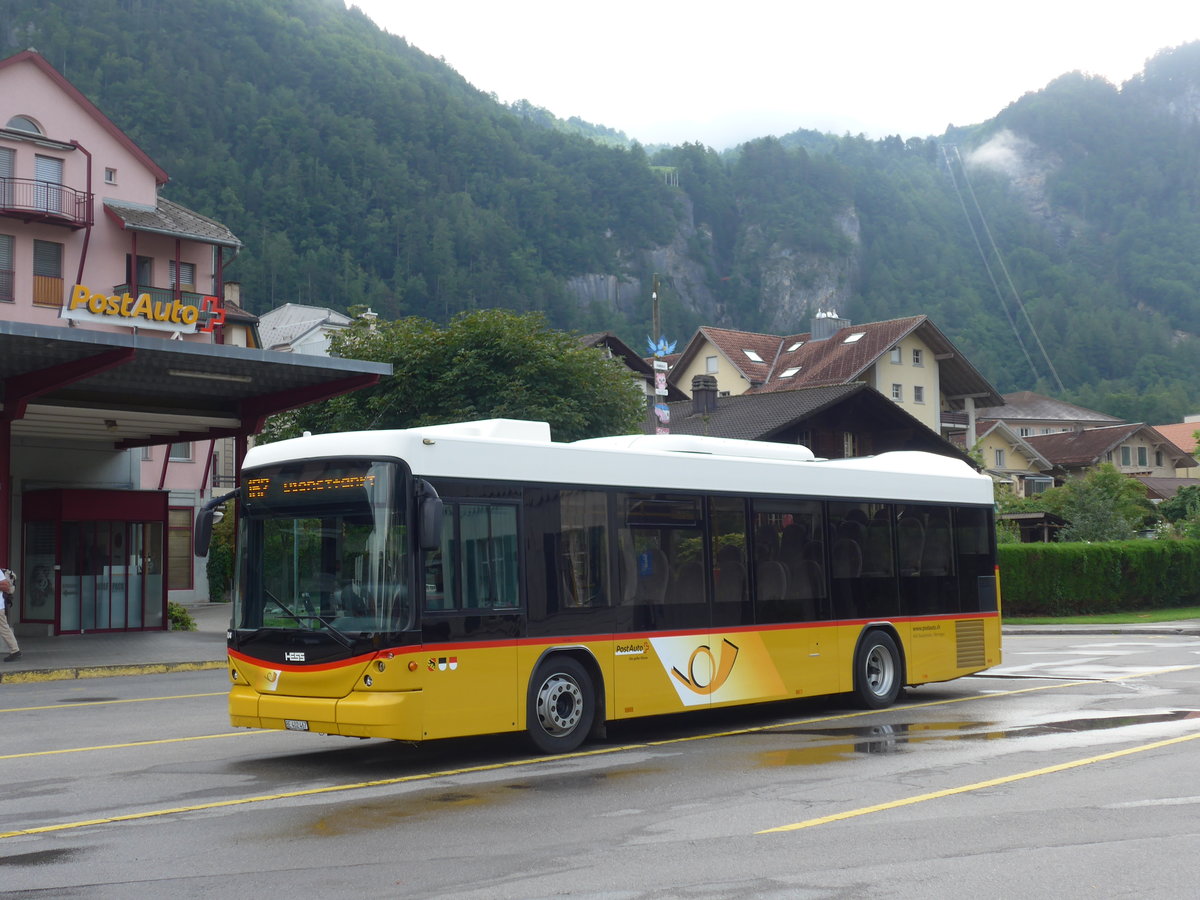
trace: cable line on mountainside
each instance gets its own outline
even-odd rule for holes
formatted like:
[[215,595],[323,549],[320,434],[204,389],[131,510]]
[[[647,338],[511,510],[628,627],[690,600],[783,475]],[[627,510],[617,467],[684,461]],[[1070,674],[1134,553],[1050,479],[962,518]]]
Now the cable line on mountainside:
[[976,196],[968,174],[958,149],[957,145],[953,145],[955,154],[962,172],[964,181],[977,211],[978,217],[1014,298],[1016,305],[1027,324],[1040,352],[1048,367],[1060,392],[1066,390],[1048,354],[1017,290],[996,244]]
[[[1040,377],[1027,348],[994,274],[964,200],[945,145],[941,147],[944,160],[962,210],[969,227],[986,272],[995,292],[1000,305],[1009,323],[1018,344],[1027,361],[1035,380]],[[961,156],[959,162],[961,168]]]

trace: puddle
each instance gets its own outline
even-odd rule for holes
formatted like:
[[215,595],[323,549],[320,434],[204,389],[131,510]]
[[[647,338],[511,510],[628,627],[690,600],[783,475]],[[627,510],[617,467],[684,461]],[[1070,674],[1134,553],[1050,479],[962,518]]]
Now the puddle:
[[931,741],[960,740],[991,740],[1095,731],[1200,718],[1199,710],[1172,710],[1153,713],[1086,717],[990,731],[995,723],[981,722],[946,722],[882,725],[819,729],[792,729],[774,734],[789,734],[815,738],[844,739],[833,743],[818,743],[795,749],[768,751],[760,754],[760,766],[772,767],[822,764],[850,758],[855,755],[889,754],[901,752],[907,744]]
[[645,766],[626,769],[566,773],[484,786],[477,790],[454,789],[408,794],[365,802],[345,803],[325,810],[315,819],[299,827],[294,833],[306,836],[337,836],[392,827],[398,823],[424,817],[443,816],[461,810],[467,811],[487,806],[495,806],[517,799],[520,792],[549,792],[589,790],[602,782],[618,783],[632,777],[660,773],[659,769]]

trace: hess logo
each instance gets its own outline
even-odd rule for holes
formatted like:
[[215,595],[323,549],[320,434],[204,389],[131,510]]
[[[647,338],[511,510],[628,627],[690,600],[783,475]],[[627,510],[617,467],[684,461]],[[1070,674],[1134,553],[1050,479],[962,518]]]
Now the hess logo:
[[306,655],[304,651],[286,651],[284,655],[286,662],[304,662],[306,659]]
[[697,694],[706,695],[712,694],[725,684],[733,669],[739,648],[727,639],[723,639],[720,651],[720,660],[715,659],[711,648],[706,645],[699,645],[692,653],[688,662],[686,675],[676,667],[672,668],[671,673],[674,678],[687,688]]

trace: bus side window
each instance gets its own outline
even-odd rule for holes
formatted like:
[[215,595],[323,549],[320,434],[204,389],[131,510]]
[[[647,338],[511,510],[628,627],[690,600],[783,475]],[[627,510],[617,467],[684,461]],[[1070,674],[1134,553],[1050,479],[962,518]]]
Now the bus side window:
[[444,507],[441,541],[439,549],[424,552],[425,608],[429,610],[449,610],[455,607],[455,568],[453,558],[453,541],[456,518],[456,504],[446,503]]
[[462,603],[464,609],[512,608],[519,606],[517,507],[511,504],[463,504],[458,505],[459,546],[461,551]]

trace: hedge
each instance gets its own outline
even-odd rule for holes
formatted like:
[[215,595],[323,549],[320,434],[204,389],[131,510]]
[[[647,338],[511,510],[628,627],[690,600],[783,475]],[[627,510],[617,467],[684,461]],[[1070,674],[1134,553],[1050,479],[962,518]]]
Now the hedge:
[[1200,540],[1139,540],[1101,543],[1031,543],[998,545],[1003,614],[1013,617],[1083,615],[1185,606],[1200,603]]

